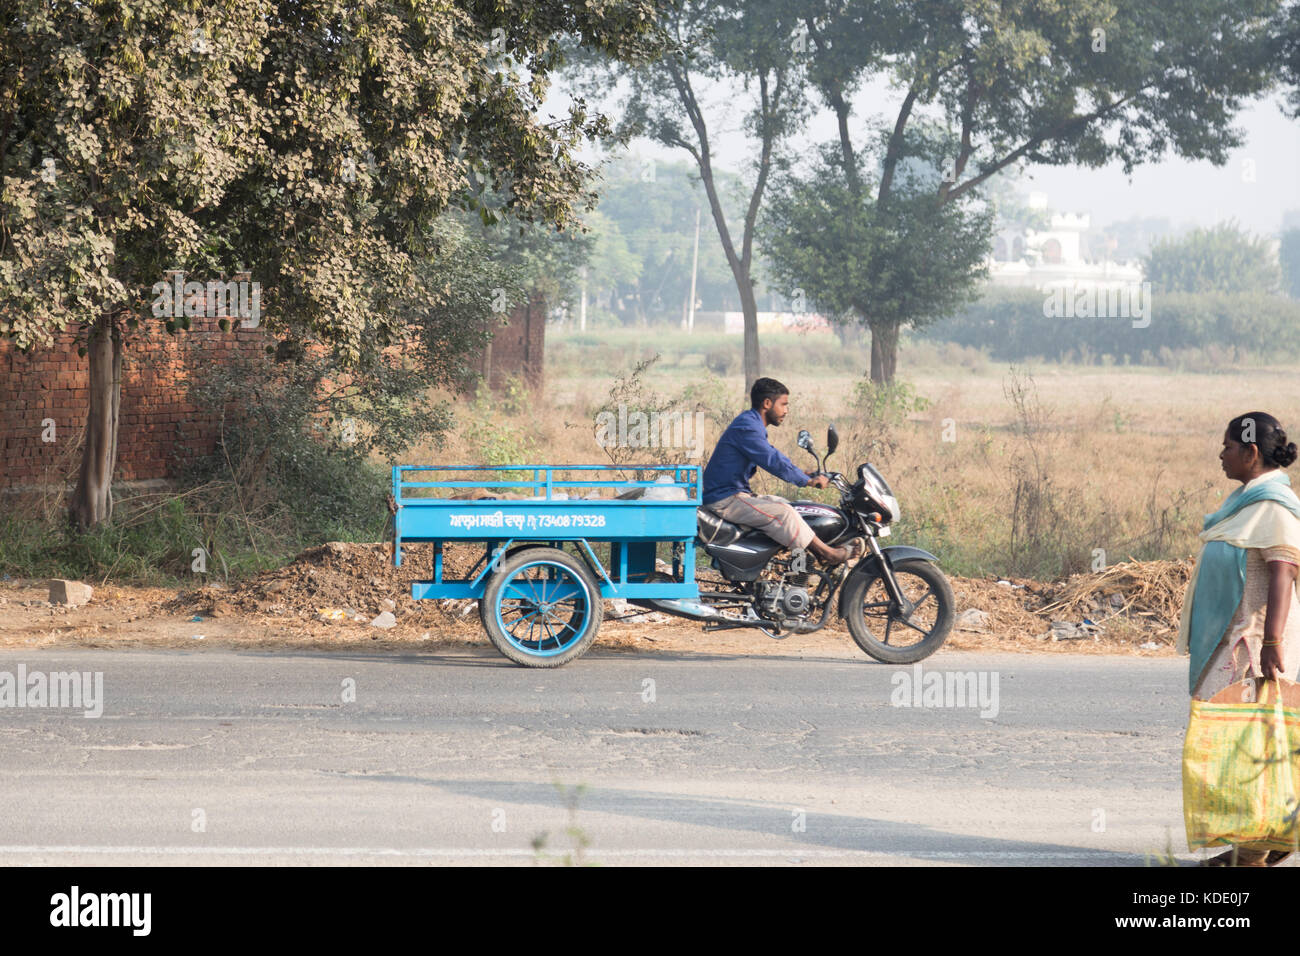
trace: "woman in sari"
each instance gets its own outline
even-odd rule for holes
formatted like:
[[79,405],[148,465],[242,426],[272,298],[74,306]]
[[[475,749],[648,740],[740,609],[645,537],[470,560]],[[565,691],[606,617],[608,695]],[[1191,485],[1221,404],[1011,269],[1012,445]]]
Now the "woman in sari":
[[[1300,610],[1292,610],[1300,561],[1300,502],[1283,470],[1297,459],[1297,449],[1273,416],[1254,411],[1233,419],[1225,430],[1220,458],[1225,477],[1242,483],[1215,513],[1206,516],[1200,537],[1204,543],[1184,602],[1178,648],[1190,654],[1189,688],[1194,699],[1208,700],[1231,684],[1252,675],[1270,680],[1280,676],[1294,680],[1300,667]],[[1273,866],[1291,854],[1241,843],[1201,864],[1208,866]]]

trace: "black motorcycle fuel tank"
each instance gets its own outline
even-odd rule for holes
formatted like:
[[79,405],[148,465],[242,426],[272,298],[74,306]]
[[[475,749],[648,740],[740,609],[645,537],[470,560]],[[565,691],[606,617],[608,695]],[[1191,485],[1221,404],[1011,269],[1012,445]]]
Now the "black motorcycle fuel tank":
[[827,542],[832,542],[842,535],[848,526],[848,520],[843,512],[831,506],[812,501],[793,501],[791,503],[795,510],[809,525],[820,540]]

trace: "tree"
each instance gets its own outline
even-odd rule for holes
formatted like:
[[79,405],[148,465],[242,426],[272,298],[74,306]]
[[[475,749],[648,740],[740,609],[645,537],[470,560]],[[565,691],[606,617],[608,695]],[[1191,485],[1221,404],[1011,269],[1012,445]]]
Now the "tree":
[[591,252],[585,265],[586,270],[584,277],[585,287],[593,291],[593,299],[599,299],[603,294],[612,296],[620,286],[635,286],[639,284],[642,274],[642,260],[630,249],[627,237],[623,233],[619,224],[598,208],[586,217],[586,226],[592,238]]
[[[509,216],[498,216],[495,222],[480,225],[476,235],[483,245],[484,265],[497,264],[509,272],[513,282],[503,282],[497,288],[502,294],[493,307],[502,323],[508,321],[507,313],[520,304],[540,297],[545,308],[568,307],[578,290],[580,270],[591,254],[595,244],[595,236],[583,230],[583,225],[577,218],[565,229],[557,229],[543,222],[519,222]],[[474,215],[458,210],[458,218],[464,219],[467,226],[474,225]]]
[[[618,130],[625,137],[645,135],[664,145],[686,151],[694,160],[707,196],[710,211],[739,294],[744,320],[744,367],[746,390],[761,374],[753,268],[758,217],[778,149],[785,138],[798,129],[805,110],[802,62],[793,53],[798,20],[793,0],[674,0],[663,20],[673,42],[663,56],[649,63],[621,64],[612,71],[590,57],[576,80],[584,91],[609,89],[611,73],[626,87],[620,102],[623,118]],[[711,139],[723,124],[739,120],[756,143],[748,194],[737,237],[737,223],[727,216],[715,166]],[[710,88],[726,95],[722,104],[709,104]]]
[[1163,217],[1135,217],[1125,220],[1113,222],[1102,228],[1092,230],[1088,235],[1089,241],[1098,243],[1098,247],[1109,250],[1107,258],[1113,261],[1127,262],[1139,259],[1150,251],[1151,246],[1156,240],[1176,235],[1178,231],[1170,219]]
[[[90,357],[90,404],[79,481],[70,502],[70,517],[83,530],[111,516],[121,363],[131,333],[147,322],[184,331],[204,290],[186,290],[182,314],[158,314],[155,287],[172,268],[212,281],[247,272],[260,289],[267,329],[283,339],[324,342],[346,365],[404,339],[407,316],[438,307],[447,292],[422,281],[419,265],[437,242],[430,225],[450,206],[474,207],[489,222],[505,211],[521,219],[565,227],[590,196],[588,167],[575,157],[580,141],[608,133],[608,123],[576,100],[567,116],[547,123],[537,116],[552,73],[562,64],[561,35],[609,55],[647,57],[657,49],[653,0],[510,0],[434,3],[427,0],[227,0],[219,4],[182,0],[164,5],[132,0],[87,4],[62,0],[11,0],[0,17],[0,328],[22,349],[49,346],[57,332],[74,326]],[[485,201],[492,193],[506,198],[499,208]]]
[[1198,228],[1179,238],[1162,240],[1153,244],[1150,253],[1143,259],[1146,279],[1151,282],[1153,290],[1162,292],[1272,294],[1279,290],[1281,274],[1266,239],[1252,236],[1230,221],[1207,228]]
[[1279,247],[1279,259],[1284,289],[1289,296],[1300,299],[1300,229],[1289,229],[1282,234]]
[[972,297],[978,282],[987,276],[986,262],[993,211],[964,200],[938,204],[929,189],[896,190],[884,204],[875,199],[880,185],[860,169],[845,173],[838,145],[832,145],[809,175],[789,177],[773,195],[765,217],[764,248],[772,260],[774,271],[793,288],[801,290],[822,310],[843,321],[864,323],[872,332],[871,374],[874,382],[893,381],[898,331],[906,325],[920,326],[947,315]]
[[[689,294],[696,211],[706,208],[709,202],[691,163],[645,165],[633,156],[605,165],[597,216],[614,232],[606,232],[598,239],[591,268],[592,285],[612,300],[611,309],[622,321],[643,324],[650,318],[677,320]],[[720,244],[701,243],[697,297],[715,309],[735,309],[738,302],[735,280]],[[734,196],[740,187],[738,176],[715,169],[715,177],[728,219],[735,214]],[[620,271],[608,256],[621,246],[631,261]],[[701,220],[702,233],[709,228],[707,221]]]
[[[1293,3],[1277,17],[1271,47],[1274,61],[1278,64],[1280,77],[1287,89],[1287,113],[1300,120],[1300,4]],[[1285,291],[1293,297],[1300,298],[1300,228],[1286,229],[1290,213],[1283,221],[1284,230],[1279,247],[1279,257]]]
[[1280,11],[1276,17],[1270,43],[1271,58],[1277,66],[1282,83],[1287,87],[1287,110],[1292,117],[1300,118],[1300,5],[1292,3]]
[[[1107,0],[1082,0],[1064,5],[1050,0],[1010,0],[992,5],[981,0],[867,0],[847,5],[838,0],[807,0],[801,5],[810,42],[810,77],[836,118],[845,176],[858,169],[859,140],[853,132],[851,94],[866,80],[885,76],[902,90],[896,112],[881,132],[886,137],[873,199],[882,209],[892,201],[913,124],[938,121],[951,132],[951,146],[932,194],[940,205],[967,198],[1000,172],[1024,163],[1099,167],[1118,158],[1127,172],[1172,150],[1185,157],[1223,163],[1242,136],[1230,123],[1245,98],[1256,95],[1271,83],[1268,38],[1280,0],[1186,0],[1177,4],[1115,4]],[[872,380],[886,381],[892,364],[889,342],[873,350]],[[845,181],[852,196],[865,196],[863,181]]]
[[[434,254],[416,266],[424,283],[448,292],[435,308],[409,317],[408,336],[397,348],[361,351],[360,361],[344,365],[336,351],[285,347],[277,357],[237,350],[224,361],[196,366],[186,378],[188,398],[196,407],[212,409],[217,439],[211,453],[184,461],[181,478],[205,525],[205,542],[213,559],[220,553],[216,546],[234,535],[256,550],[264,537],[271,543],[316,543],[343,522],[360,524],[375,515],[375,458],[394,462],[410,446],[431,436],[437,443],[453,422],[454,404],[427,401],[430,389],[451,386],[468,392],[479,375],[470,358],[487,343],[501,301],[522,302],[536,279],[487,242],[481,221],[448,213],[433,225]],[[237,502],[239,518],[229,522],[230,503]]]

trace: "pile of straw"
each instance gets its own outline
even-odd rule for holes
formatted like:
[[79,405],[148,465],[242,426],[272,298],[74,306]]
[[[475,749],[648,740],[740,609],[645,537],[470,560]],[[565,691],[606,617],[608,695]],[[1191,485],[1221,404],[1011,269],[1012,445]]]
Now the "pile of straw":
[[1116,617],[1141,618],[1175,632],[1178,628],[1184,594],[1193,564],[1191,559],[1158,561],[1126,562],[1114,565],[1101,572],[1074,575],[1049,590],[1046,604],[1035,609],[1040,615],[1077,620],[1087,618],[1097,623]]

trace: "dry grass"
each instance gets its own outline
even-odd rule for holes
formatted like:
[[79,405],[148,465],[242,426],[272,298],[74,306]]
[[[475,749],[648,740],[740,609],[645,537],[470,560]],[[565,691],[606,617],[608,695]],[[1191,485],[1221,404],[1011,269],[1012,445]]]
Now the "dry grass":
[[1181,613],[1182,601],[1192,567],[1191,560],[1123,563],[1100,572],[1075,575],[1060,584],[1038,613],[1077,621],[1087,616],[1101,625],[1112,619],[1147,619],[1143,623],[1150,623],[1176,633]]
[[[1256,408],[1271,412],[1285,423],[1300,421],[1300,380],[1280,369],[1228,369],[1216,374],[1174,372],[1163,368],[1041,365],[1015,369],[989,362],[971,350],[946,350],[927,344],[902,352],[899,375],[931,404],[911,414],[888,435],[893,451],[880,451],[880,426],[867,424],[853,399],[860,375],[821,364],[832,341],[770,336],[771,353],[786,356],[790,364],[763,368],[792,388],[790,418],[770,436],[796,463],[811,468],[813,460],[794,445],[798,429],[806,426],[823,446],[825,425],[834,420],[844,440],[831,465],[847,471],[862,460],[871,459],[891,482],[904,510],[894,540],[924,547],[939,555],[948,572],[976,577],[1018,575],[1050,581],[1131,560],[1178,560],[1194,554],[1202,515],[1214,509],[1232,487],[1219,470],[1217,458],[1222,428],[1233,415]],[[684,334],[652,330],[576,340],[553,337],[554,353],[542,404],[520,403],[514,414],[482,403],[463,406],[466,424],[443,449],[415,450],[410,461],[489,461],[503,449],[484,447],[504,435],[525,459],[566,464],[610,460],[594,440],[594,415],[610,407],[609,390],[637,361],[658,351],[667,357],[647,372],[644,386],[662,398],[694,390],[716,397],[703,420],[705,454],[729,419],[745,406],[740,373],[719,377],[702,366]],[[790,486],[762,475],[754,483],[757,492],[789,494]]]

